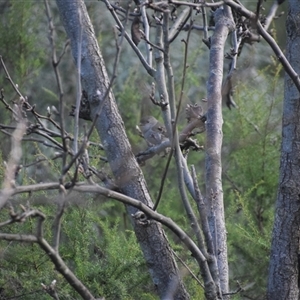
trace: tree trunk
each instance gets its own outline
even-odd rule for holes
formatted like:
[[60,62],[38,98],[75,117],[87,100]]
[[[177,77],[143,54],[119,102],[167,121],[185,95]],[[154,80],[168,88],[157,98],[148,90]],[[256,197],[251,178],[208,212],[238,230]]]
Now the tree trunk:
[[[57,0],[57,5],[68,36],[71,41],[71,48],[76,63],[78,59],[78,44],[82,44],[81,55],[81,73],[82,89],[86,92],[90,106],[92,119],[95,119],[99,107],[102,106],[99,117],[96,122],[96,128],[102,141],[112,171],[116,181],[122,193],[139,200],[152,208],[153,204],[150,198],[142,172],[135,158],[125,132],[124,126],[113,96],[111,91],[103,101],[103,98],[109,86],[109,80],[102,56],[83,0]],[[131,218],[136,235],[145,257],[154,283],[161,299],[188,299],[189,296],[184,287],[170,247],[160,224],[152,220],[147,224],[143,225]],[[132,207],[127,207],[129,215],[135,214],[138,210]],[[80,40],[80,32],[82,29],[82,36]]]
[[223,199],[222,178],[221,151],[222,143],[222,126],[223,122],[222,113],[222,96],[221,92],[222,88],[224,53],[225,42],[229,33],[234,27],[233,21],[230,8],[226,6],[224,8],[220,8],[215,12],[214,17],[216,24],[214,33],[211,38],[210,57],[210,73],[207,88],[207,111],[206,134],[207,138],[206,145],[206,204],[210,228],[214,243],[214,248],[218,266],[221,289],[222,293],[227,293],[229,288],[228,283],[227,239],[226,234]]
[[[271,251],[267,297],[271,300],[292,300],[299,299],[299,289],[300,279],[299,275],[300,257],[299,245],[300,231],[300,186],[299,184],[300,176],[300,97],[299,92],[288,75],[285,75],[285,82],[284,105],[283,112],[282,135],[280,174],[273,233]],[[289,0],[290,8],[286,23],[287,33],[287,58],[297,73],[300,74],[300,54],[299,50],[300,40],[300,2],[295,0]]]

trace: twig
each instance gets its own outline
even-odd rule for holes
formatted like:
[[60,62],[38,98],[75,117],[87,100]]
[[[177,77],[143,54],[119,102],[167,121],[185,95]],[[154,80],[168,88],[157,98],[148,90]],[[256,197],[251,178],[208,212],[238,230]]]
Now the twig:
[[35,130],[34,133],[35,133],[42,136],[46,138],[50,141],[56,146],[60,149],[64,150],[63,149],[63,145],[61,144],[53,138],[51,137],[47,134],[40,130]]
[[16,128],[12,136],[12,145],[10,154],[10,158],[7,164],[5,175],[5,179],[4,182],[3,187],[0,193],[0,209],[4,206],[9,197],[12,195],[13,191],[14,184],[15,178],[15,173],[16,167],[17,167],[22,156],[22,151],[21,144],[22,138],[26,130],[26,125],[25,120],[21,119]]
[[25,207],[21,206],[23,212],[17,213],[16,214],[12,206],[10,209],[10,214],[11,218],[8,220],[1,223],[0,222],[0,227],[3,227],[10,224],[24,222],[27,218],[34,217],[40,217],[45,218],[45,215],[41,212],[37,210],[33,210],[29,208],[26,209]]
[[257,24],[259,32],[268,43],[270,45],[278,59],[281,63],[286,72],[290,77],[299,91],[300,91],[300,77],[290,64],[286,57],[283,53],[278,45],[272,37],[264,28],[260,22],[257,23]]
[[183,1],[169,0],[169,4],[170,3],[177,5],[180,5],[192,7],[198,9],[200,12],[201,7],[212,7],[217,8],[223,5],[225,1],[213,2],[209,3],[205,1],[205,2],[200,3],[196,3]]
[[162,52],[164,52],[164,49],[158,46],[151,42],[150,43],[150,39],[149,41],[145,36],[142,36],[142,39],[146,41],[145,42],[154,48]]
[[202,283],[192,271],[184,261],[178,256],[176,252],[172,249],[172,251],[174,255],[180,262],[188,271],[190,274],[197,282],[203,289],[204,287],[204,285]]
[[76,291],[76,292],[80,294],[83,299],[95,300],[94,296],[91,293],[83,284],[74,274],[68,267],[55,249],[50,246],[48,242],[44,239],[43,234],[43,223],[45,219],[45,215],[39,211],[33,210],[28,210],[27,214],[24,220],[30,216],[38,218],[37,225],[37,235],[32,235],[12,234],[0,233],[0,240],[16,241],[23,242],[38,243],[41,248],[43,249],[55,266],[57,271],[59,272]]
[[234,295],[239,293],[245,290],[240,284],[237,280],[238,288],[236,290],[231,292],[221,294],[224,296],[230,295]]
[[192,12],[191,8],[187,7],[182,12],[178,17],[176,20],[176,21],[170,30],[169,35],[169,43],[171,43],[173,42],[184,27],[186,24],[192,13]]
[[10,76],[5,64],[1,55],[0,54],[0,58],[1,64],[5,72],[6,76],[6,77],[12,86],[13,88],[20,98],[25,100],[25,98],[21,93],[19,90],[17,85],[15,84]]
[[57,252],[58,252],[60,239],[61,225],[62,217],[64,212],[65,206],[65,197],[66,191],[64,187],[65,186],[60,185],[59,190],[59,191],[60,196],[57,202],[57,210],[55,218],[52,225],[53,239],[53,249]]
[[74,191],[83,192],[98,193],[107,197],[107,198],[114,199],[128,205],[138,208],[140,210],[132,217],[138,222],[144,224],[145,227],[152,219],[159,222],[169,228],[185,245],[191,252],[193,256],[198,263],[203,275],[205,289],[214,290],[216,292],[210,272],[207,261],[205,257],[201,251],[189,236],[171,219],[163,215],[156,212],[151,208],[138,200],[132,198],[125,195],[105,188],[98,185],[80,185],[76,184],[73,188]]
[[[179,113],[181,106],[182,94],[176,111],[175,88],[173,70],[171,64],[169,53],[169,12],[165,12],[163,15],[163,26],[164,54],[164,64],[166,71],[166,75],[168,79],[168,88],[170,105],[171,115],[174,122],[172,127],[171,144],[172,144],[171,149],[175,148],[175,160],[177,169],[178,183],[180,195],[192,228],[195,234],[197,239],[198,245],[203,245],[200,228],[195,215],[191,206],[185,189],[184,174],[183,167],[186,166],[183,162],[183,158],[180,147],[178,133],[176,128],[178,119]],[[185,52],[184,66],[182,84],[182,92],[184,87],[187,58],[187,46]],[[189,40],[190,32],[189,30],[187,37],[187,40]],[[168,172],[166,168],[165,174]]]
[[74,135],[74,141],[73,143],[74,153],[78,153],[78,145],[79,125],[79,118],[80,104],[82,92],[81,83],[81,63],[82,57],[81,59],[82,41],[82,26],[81,13],[79,8],[76,13],[78,13],[79,26],[78,27],[79,31],[78,34],[77,49],[78,53],[77,58],[77,76],[76,81],[77,85],[76,96],[76,105],[75,114]]
[[[170,122],[170,109],[168,105],[169,101],[169,96],[167,92],[165,76],[163,63],[164,61],[163,56],[167,53],[160,52],[156,48],[154,53],[155,57],[156,65],[157,70],[155,74],[155,79],[161,99],[163,99],[161,107],[164,117],[164,121],[170,141],[168,144],[171,146],[172,134],[172,128]],[[163,173],[159,191],[157,198],[153,207],[154,210],[156,210],[159,204],[163,190],[164,184],[167,174],[170,162],[172,157],[173,151],[172,146],[169,154],[167,163],[164,169],[164,173]],[[157,26],[156,31],[156,44],[159,45],[159,48],[164,48],[164,51],[166,51],[166,48],[162,46],[162,42],[163,30],[161,26]],[[165,143],[160,143],[163,144]]]
[[58,182],[51,182],[47,183],[42,183],[30,185],[24,186],[19,186],[15,187],[12,191],[12,195],[23,193],[29,193],[41,191],[45,190],[49,190],[58,189],[60,185]]
[[[141,7],[141,14],[143,22],[145,38],[146,41],[149,41],[150,39],[150,28],[146,11],[146,7],[144,5],[142,6]],[[149,48],[149,43],[146,43],[145,48],[146,48],[147,60],[148,64],[152,69],[152,50],[150,46]]]
[[284,1],[275,0],[272,5],[267,16],[265,17],[264,22],[264,26],[265,30],[269,30],[268,29],[271,23],[274,18],[278,8]]
[[211,231],[209,226],[208,217],[206,212],[206,208],[202,194],[198,185],[196,171],[195,172],[195,168],[192,164],[191,169],[191,170],[195,191],[195,198],[198,209],[198,210],[200,217],[202,231],[204,235],[206,243],[208,254],[210,256],[209,263],[211,272],[215,282],[219,284],[218,268],[216,259],[216,255],[214,247],[213,242]]
[[[278,59],[281,63],[283,67],[294,83],[298,90],[299,92],[300,90],[300,79],[298,75],[292,67],[281,50],[278,45],[268,32],[265,29],[262,25],[260,21],[258,21],[257,24],[259,34],[266,40],[273,50]],[[231,0],[224,0],[225,3],[229,6],[235,10],[239,11],[242,15],[252,20],[256,20],[256,14],[248,10],[242,5],[235,2]]]
[[[205,28],[204,26],[193,24],[191,29],[193,29],[201,31],[205,31],[207,29],[207,31],[214,31],[215,29],[215,27],[213,26],[207,26],[207,28]],[[181,29],[185,31],[186,31],[190,29],[190,25],[189,24],[185,24],[185,26]]]
[[125,204],[136,207],[147,215],[146,219],[147,218],[153,219],[161,223],[166,226],[176,234],[188,248],[193,254],[197,261],[205,262],[206,260],[204,256],[196,245],[188,235],[173,221],[169,218],[157,212],[153,211],[153,209],[139,201],[123,194],[105,188],[98,185],[76,184],[73,188],[74,191],[86,193],[84,192],[98,193],[108,198],[117,200]]
[[[181,84],[181,92],[178,106],[175,121],[173,125],[172,132],[172,136],[176,135],[175,134],[176,126],[178,118],[178,114],[181,106],[184,87],[185,78],[187,66],[187,46],[190,35],[191,30],[189,30],[187,38],[187,41],[185,45],[185,56],[184,61],[183,74]],[[165,181],[170,164],[173,153],[174,143],[174,139],[172,142],[171,150],[169,154],[167,163],[165,167],[160,186],[159,192],[154,206],[154,210],[156,210],[160,201]],[[184,175],[184,180],[192,195],[193,195],[193,191],[191,178],[188,171],[187,166],[183,157],[180,151],[177,154],[181,156],[180,157],[182,164]],[[181,134],[180,133],[179,142],[184,140],[187,137]]]
[[201,9],[203,21],[203,29],[204,33],[203,38],[204,40],[208,41],[208,31],[207,20],[207,16],[205,7],[202,7]]
[[108,0],[102,0],[106,5],[108,9],[114,18],[118,26],[117,28],[122,32],[124,32],[124,36],[128,42],[139,58],[144,67],[152,77],[155,71],[148,63],[147,61],[132,40],[128,34],[125,30],[125,29],[115,12],[114,8],[113,8]]
[[[153,146],[144,151],[137,154],[136,157],[139,163],[141,163],[149,159],[155,155],[160,153],[164,151],[167,148],[173,147],[170,141],[171,140],[167,140],[158,145]],[[190,136],[192,131],[200,125],[203,125],[203,121],[200,119],[196,120],[194,120],[187,124],[184,129],[180,132],[179,137],[179,143],[183,142]],[[190,192],[193,196],[193,188],[189,190]],[[184,161],[186,160],[182,160],[185,165]],[[185,171],[185,166],[184,169]],[[184,175],[186,174],[185,172]],[[186,184],[187,186],[187,181]]]
[[163,174],[161,178],[160,186],[158,194],[154,205],[153,208],[154,211],[158,209],[157,208],[160,202],[164,186],[166,178],[167,178],[167,173],[169,169],[169,167],[173,154],[173,148],[172,146],[169,155],[168,153],[168,158],[166,166],[165,166]]
[[3,104],[4,104],[6,109],[10,111],[14,116],[15,117],[17,117],[17,113],[6,101],[4,95],[4,91],[5,90],[1,89],[1,95],[0,99]]
[[[86,144],[87,140],[86,138],[86,142],[83,142],[80,147],[80,148],[75,155],[74,154],[70,162],[63,168],[61,176],[60,181],[62,181],[62,179],[65,175],[71,168],[76,162],[78,158],[82,155],[83,152],[86,147]],[[76,175],[77,174],[73,175],[76,176]]]
[[50,35],[49,33],[49,40],[52,51],[52,63],[57,84],[59,93],[59,108],[60,116],[59,120],[60,124],[60,129],[61,135],[64,154],[63,156],[62,169],[63,169],[66,163],[66,160],[68,148],[66,141],[66,136],[64,120],[64,106],[63,99],[64,95],[62,85],[61,78],[58,66],[61,61],[62,58],[66,51],[67,46],[69,45],[69,41],[68,40],[65,44],[62,52],[58,59],[57,60],[56,46],[54,36],[54,26],[48,2],[48,0],[45,0],[44,3],[45,3],[46,13],[48,19]]
[[55,289],[56,281],[57,280],[53,280],[51,284],[48,286],[42,283],[41,284],[45,292],[50,295],[53,299],[58,300],[59,300],[59,297]]

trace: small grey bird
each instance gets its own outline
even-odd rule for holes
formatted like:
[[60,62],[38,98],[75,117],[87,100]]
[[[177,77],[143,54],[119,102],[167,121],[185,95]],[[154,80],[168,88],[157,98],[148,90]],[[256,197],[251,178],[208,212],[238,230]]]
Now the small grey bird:
[[166,130],[164,126],[160,124],[158,120],[152,116],[142,117],[140,124],[140,128],[143,135],[149,146],[153,146],[158,145],[167,140]]

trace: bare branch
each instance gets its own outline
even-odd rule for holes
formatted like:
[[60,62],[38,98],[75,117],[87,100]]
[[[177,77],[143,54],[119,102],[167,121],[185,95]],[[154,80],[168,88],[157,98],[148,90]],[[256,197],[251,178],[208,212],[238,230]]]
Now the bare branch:
[[55,288],[56,282],[56,280],[53,280],[51,284],[49,285],[48,286],[42,283],[41,284],[46,293],[48,293],[53,299],[58,300],[59,300],[59,297],[57,293]]
[[57,202],[57,210],[55,218],[52,225],[53,239],[53,247],[56,252],[58,252],[60,239],[61,227],[62,218],[65,208],[65,197],[66,191],[65,189],[61,184],[59,188],[60,196]]
[[219,293],[228,291],[228,268],[227,255],[226,232],[224,214],[224,209],[222,187],[222,168],[221,159],[222,137],[222,126],[223,122],[222,111],[222,94],[221,94],[223,74],[224,46],[229,32],[233,30],[235,26],[232,16],[230,8],[226,6],[222,9],[217,9],[214,14],[216,24],[214,33],[211,38],[210,57],[210,71],[207,85],[206,144],[206,157],[205,161],[206,169],[206,205],[210,229],[213,234],[213,240],[218,242],[213,246],[216,249],[218,266],[220,278],[220,288]]
[[73,288],[80,294],[83,299],[91,300],[95,299],[93,295],[91,293],[83,284],[74,274],[68,267],[58,253],[50,246],[46,240],[42,238],[38,242],[40,246],[47,254],[51,260],[54,264],[56,268],[64,277]]
[[66,158],[68,149],[66,141],[66,137],[64,119],[64,109],[63,100],[64,94],[62,86],[61,77],[60,72],[58,66],[65,52],[68,45],[69,45],[69,41],[66,42],[64,46],[63,50],[59,58],[57,60],[56,46],[54,36],[54,26],[52,17],[48,2],[48,0],[44,0],[46,10],[46,14],[48,19],[49,33],[49,39],[52,52],[52,63],[57,84],[59,93],[59,108],[60,120],[59,118],[60,125],[60,129],[64,153],[63,157],[62,170],[65,166],[66,162]]
[[114,18],[118,26],[117,28],[122,32],[124,32],[124,35],[126,39],[139,58],[144,67],[152,77],[155,71],[147,61],[132,40],[128,34],[125,30],[125,29],[115,12],[114,8],[113,8],[108,0],[103,0],[103,1],[106,5],[108,9]]
[[135,215],[136,222],[139,222],[145,226],[149,225],[152,219],[157,221],[168,227],[173,233],[175,233],[190,251],[197,261],[201,270],[202,270],[203,274],[204,283],[206,290],[215,295],[216,295],[216,287],[210,273],[206,258],[205,257],[190,237],[173,221],[169,218],[156,212],[151,208],[139,201],[127,196],[114,191],[112,191],[97,185],[75,185],[73,189],[76,191],[81,192],[98,193],[107,197],[113,199],[117,200],[131,206],[133,206],[139,209]]
[[13,88],[20,98],[25,100],[25,98],[21,93],[19,90],[17,85],[15,84],[10,76],[10,75],[6,67],[6,65],[5,65],[1,55],[0,54],[0,59],[1,63],[6,75],[6,77],[12,86]]
[[0,233],[0,240],[17,241],[21,242],[38,243],[41,248],[42,248],[53,263],[58,271],[76,291],[80,294],[83,299],[91,300],[95,299],[90,292],[74,274],[68,267],[55,249],[50,246],[43,236],[43,221],[45,220],[45,216],[40,211],[28,209],[22,213],[15,215],[16,220],[25,221],[29,217],[38,217],[37,230],[37,236],[32,235],[10,234]]
[[59,189],[60,185],[58,182],[50,182],[48,183],[42,183],[30,185],[24,186],[18,186],[13,188],[11,196],[12,195],[23,193],[29,193],[36,192],[44,190],[48,190]]
[[[141,6],[141,12],[144,28],[145,39],[149,41],[150,39],[150,28],[146,11],[146,7],[144,6],[145,5]],[[148,65],[152,68],[152,50],[149,44],[147,42],[145,46],[146,50],[147,58]]]
[[207,2],[197,3],[182,1],[170,0],[169,2],[173,4],[187,6],[192,7],[200,11],[201,7],[212,7],[217,8],[223,5],[225,1],[213,2],[209,3]]
[[203,289],[204,287],[204,285],[202,283],[192,271],[188,266],[183,260],[183,259],[180,258],[174,250],[173,252],[174,256],[179,260],[182,265],[186,268],[191,275],[197,282]]
[[269,30],[268,29],[271,23],[274,18],[278,8],[284,1],[274,0],[274,1],[271,7],[267,16],[265,17],[264,22],[264,26],[265,30]]
[[[275,41],[263,26],[259,20],[257,22],[258,31],[261,36],[267,41],[273,50],[279,61],[280,61],[288,75],[290,76],[297,88],[300,92],[300,80],[299,76],[295,71],[288,61],[283,53]],[[244,16],[252,20],[256,20],[256,14],[246,9],[242,4],[234,2],[235,1],[229,0],[225,0],[225,3],[232,8],[239,12]]]
[[25,121],[21,119],[16,128],[12,136],[12,146],[10,154],[10,158],[8,162],[6,167],[5,178],[4,182],[3,187],[0,193],[0,209],[4,206],[9,197],[13,194],[16,169],[19,163],[22,156],[22,152],[21,143],[23,136],[26,130],[26,125]]
[[34,235],[18,234],[12,234],[4,233],[0,233],[0,240],[14,241],[23,242],[36,243],[38,242],[38,238]]
[[257,24],[259,32],[268,43],[270,45],[278,59],[281,63],[282,64],[284,69],[293,81],[299,92],[300,90],[300,77],[291,65],[284,54],[283,53],[278,45],[272,37],[264,28],[260,22],[257,23]]
[[191,8],[187,7],[181,13],[176,20],[176,21],[171,28],[169,34],[169,43],[172,43],[176,38],[186,24],[186,23],[190,17],[192,12]]
[[107,189],[98,185],[76,184],[73,188],[74,191],[83,192],[98,193],[107,197],[108,198],[117,200],[125,204],[136,207],[147,215],[146,219],[152,219],[157,221],[161,223],[166,226],[174,232],[182,241],[192,253],[198,261],[205,262],[206,260],[202,253],[201,253],[196,245],[180,227],[173,221],[169,218],[157,212],[153,211],[153,209],[144,204],[138,200],[132,198],[118,192]]
[[45,219],[45,215],[41,212],[37,210],[33,210],[29,208],[25,208],[25,207],[21,205],[21,207],[23,211],[19,213],[15,213],[15,212],[12,206],[10,209],[10,219],[4,222],[0,223],[0,227],[4,227],[5,226],[13,223],[24,222],[27,218],[32,217],[39,217]]
[[78,28],[79,32],[78,33],[77,50],[78,54],[77,59],[77,78],[76,82],[77,86],[76,93],[76,105],[75,114],[74,135],[74,141],[73,145],[74,153],[78,153],[78,145],[79,125],[79,120],[80,104],[82,92],[81,83],[81,65],[82,57],[81,53],[82,45],[82,28],[81,13],[79,8],[77,12],[78,14],[79,25]]

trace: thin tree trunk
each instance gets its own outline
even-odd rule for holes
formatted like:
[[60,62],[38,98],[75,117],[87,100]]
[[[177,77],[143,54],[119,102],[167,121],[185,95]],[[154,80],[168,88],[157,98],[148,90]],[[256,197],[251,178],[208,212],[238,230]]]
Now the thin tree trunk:
[[[271,251],[270,263],[267,295],[269,300],[292,300],[299,299],[299,293],[300,279],[299,275],[300,261],[300,251],[299,247],[300,231],[300,97],[299,92],[288,75],[285,75],[285,86],[283,116],[281,155],[280,174],[273,233]],[[300,40],[300,21],[299,17],[300,13],[300,2],[295,0],[289,0],[290,8],[286,23],[287,33],[287,46],[286,53],[289,61],[297,73],[300,74],[300,54],[299,50]]]
[[221,151],[222,143],[222,126],[223,122],[222,113],[222,97],[221,92],[223,75],[224,49],[226,40],[229,33],[234,27],[233,21],[230,8],[226,6],[218,9],[215,13],[214,17],[216,24],[214,33],[211,38],[210,57],[210,73],[207,88],[207,111],[206,134],[207,138],[206,147],[206,204],[209,221],[210,230],[213,238],[215,254],[217,258],[220,282],[222,293],[227,293],[229,288],[228,283],[227,239],[226,234],[223,199],[222,178]]
[[[96,128],[104,146],[108,160],[116,181],[120,189],[124,194],[139,200],[152,208],[153,204],[150,198],[142,172],[135,158],[125,132],[124,126],[113,96],[111,91],[104,101],[103,98],[109,86],[109,81],[104,62],[83,0],[57,0],[57,5],[68,36],[71,41],[71,48],[76,63],[78,59],[78,45],[82,40],[81,59],[81,73],[82,89],[87,93],[90,106],[92,119],[94,119],[100,106],[102,105],[100,115],[96,123]],[[132,219],[132,224],[148,265],[154,283],[161,299],[188,299],[189,296],[184,287],[170,247],[160,224],[152,220],[149,224],[140,224]],[[130,216],[136,213],[138,209],[131,207],[126,207]],[[80,30],[82,30],[82,37],[80,41]]]

